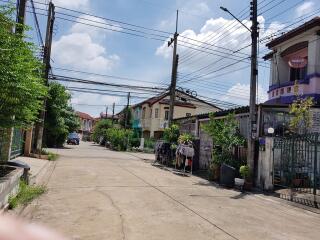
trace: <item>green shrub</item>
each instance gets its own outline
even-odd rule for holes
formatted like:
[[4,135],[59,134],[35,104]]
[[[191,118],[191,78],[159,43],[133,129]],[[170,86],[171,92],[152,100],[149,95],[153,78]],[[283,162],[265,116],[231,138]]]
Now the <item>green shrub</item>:
[[112,124],[111,120],[107,119],[103,119],[99,121],[98,121],[95,126],[93,132],[93,141],[97,143],[99,143],[101,137],[105,136],[106,132],[106,130],[112,126]]
[[108,142],[109,141],[111,143],[112,149],[119,151],[123,151],[127,150],[128,146],[133,135],[133,131],[132,130],[117,128],[110,128],[106,130],[106,134],[105,136]]
[[150,149],[154,149],[155,143],[156,142],[155,139],[151,138],[147,138],[149,139],[145,139],[144,144],[144,148]]
[[163,137],[166,142],[171,143],[177,143],[180,133],[179,132],[179,126],[175,124],[171,125],[171,127],[165,129],[164,131],[164,135]]
[[245,179],[250,179],[251,175],[251,173],[250,169],[248,165],[245,165],[241,166],[239,171],[241,176]]
[[19,190],[18,194],[14,197],[9,197],[9,208],[11,209],[15,208],[20,205],[25,205],[29,203],[34,199],[46,192],[46,188],[43,186],[27,185],[24,181],[20,181]]
[[132,138],[130,141],[130,146],[133,147],[140,147],[140,138]]
[[191,142],[195,139],[194,138],[191,134],[185,133],[183,134],[181,134],[178,139],[178,143],[181,144],[188,144],[193,143]]

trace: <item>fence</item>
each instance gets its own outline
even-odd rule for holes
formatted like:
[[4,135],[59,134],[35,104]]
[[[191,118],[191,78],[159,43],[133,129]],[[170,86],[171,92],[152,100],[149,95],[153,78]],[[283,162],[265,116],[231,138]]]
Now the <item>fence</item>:
[[13,131],[13,133],[11,145],[11,151],[9,155],[8,153],[10,146],[10,130],[6,129],[0,129],[0,153],[1,159],[6,159],[10,154],[10,159],[12,159],[22,154],[23,152],[24,141],[23,134],[24,134],[23,130],[15,128]]
[[11,148],[10,158],[12,159],[20,155],[22,155],[23,151],[24,143],[24,131],[20,129],[15,128],[13,132],[13,134]]
[[316,207],[319,207],[320,201],[320,135],[316,133],[299,136],[294,136],[275,138],[273,150],[273,183],[281,197],[297,202]]

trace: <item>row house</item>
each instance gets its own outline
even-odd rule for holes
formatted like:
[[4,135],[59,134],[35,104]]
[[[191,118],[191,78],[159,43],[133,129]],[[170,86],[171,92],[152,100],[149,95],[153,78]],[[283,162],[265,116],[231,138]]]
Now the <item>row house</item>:
[[80,128],[78,132],[81,139],[84,140],[89,140],[91,139],[91,135],[93,131],[93,128],[95,123],[95,119],[91,116],[89,114],[77,111],[76,113],[78,116],[80,120]]
[[270,41],[266,46],[272,51],[263,58],[271,61],[270,80],[267,103],[278,104],[291,104],[297,94],[303,97],[312,96],[317,104],[319,103],[320,97],[320,17],[316,17],[300,26]]
[[[153,138],[158,139],[162,137],[164,129],[168,127],[170,95],[169,92],[164,93],[164,94],[150,98],[138,104],[131,106],[133,116],[133,120],[132,124],[134,129],[139,132],[140,132],[142,137],[147,138]],[[204,101],[196,97],[193,97],[184,93],[184,92],[177,90],[176,93],[176,100],[174,104],[174,118],[189,117],[198,114],[218,111],[220,108],[210,103]]]

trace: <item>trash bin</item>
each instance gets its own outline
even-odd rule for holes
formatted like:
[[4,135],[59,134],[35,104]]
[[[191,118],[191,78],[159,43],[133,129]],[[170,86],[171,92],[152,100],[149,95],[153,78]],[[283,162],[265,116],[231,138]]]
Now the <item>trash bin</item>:
[[29,176],[30,166],[27,164],[21,161],[17,160],[11,160],[7,162],[8,165],[22,168],[24,169],[22,179],[26,182],[24,183],[29,184]]
[[227,187],[233,187],[234,185],[235,172],[235,168],[231,166],[226,164],[222,164],[220,170],[220,184],[223,185]]

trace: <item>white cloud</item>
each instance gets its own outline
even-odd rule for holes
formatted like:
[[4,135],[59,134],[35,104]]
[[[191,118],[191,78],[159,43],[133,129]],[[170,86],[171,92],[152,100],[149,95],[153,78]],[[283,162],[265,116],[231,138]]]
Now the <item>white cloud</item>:
[[[237,83],[228,90],[226,94],[222,98],[223,101],[235,102],[238,104],[247,105],[249,104],[250,90],[250,85],[248,84],[243,84]],[[257,93],[258,97],[258,103],[262,103],[268,100],[268,96],[267,91],[260,86],[259,84]]]
[[89,0],[53,0],[53,3],[57,5],[58,6],[64,7],[68,8],[77,9],[87,8],[89,5]]
[[105,20],[90,16],[82,15],[77,19],[78,23],[73,24],[68,34],[62,36],[57,40],[53,42],[53,57],[57,64],[64,66],[68,66],[75,69],[79,69],[102,73],[111,70],[120,61],[120,57],[115,54],[108,55],[105,46],[100,43],[106,36],[106,31],[79,23],[86,20],[80,19],[83,18],[94,21],[91,25],[104,26]]
[[115,55],[110,56],[106,56],[106,49],[102,46],[94,42],[88,33],[73,33],[71,34],[62,36],[59,40],[53,43],[53,56],[55,61],[61,65],[66,65],[74,67],[76,69],[85,69],[90,70],[96,72],[101,72],[105,71],[110,70],[119,59],[119,57]]
[[[229,20],[219,17],[221,18],[207,20],[203,27],[201,28],[199,33],[197,34],[194,30],[190,29],[183,31],[178,38],[180,40],[179,49],[181,51],[186,48],[184,45],[193,46],[191,47],[197,48],[202,44],[182,37],[186,37],[194,39],[199,41],[208,42],[208,41],[212,42],[220,47],[225,46],[230,49],[236,49],[241,44],[250,43],[250,33],[245,28],[240,26],[236,29],[232,28],[226,29],[223,34],[228,36],[222,40],[224,41],[218,41],[223,37],[222,35],[221,26],[226,26],[230,24],[234,24],[236,20]],[[161,56],[167,58],[171,55],[172,49],[167,47],[167,42],[164,42],[163,45],[158,47],[156,51],[156,55]],[[250,27],[250,21],[244,20],[243,22],[246,26]],[[219,49],[209,46],[213,50]],[[204,45],[202,46],[208,47],[208,45]]]
[[313,1],[307,1],[305,2],[296,8],[296,13],[298,17],[300,17],[309,13],[313,11],[315,4]]
[[[99,39],[103,39],[105,38],[107,33],[112,33],[108,30],[104,29],[105,28],[119,31],[123,28],[114,23],[110,23],[105,20],[104,19],[88,15],[80,15],[77,19],[77,23],[73,24],[73,25],[70,31],[74,33],[84,33],[82,32],[88,33],[91,37],[92,38]],[[91,24],[90,25],[92,26],[85,25],[81,23]]]
[[[188,29],[182,32],[178,38],[180,42],[178,49],[182,51],[186,49],[184,45],[191,46],[194,48],[199,48],[205,51],[207,50],[202,47],[208,47],[213,50],[220,50],[221,52],[221,47],[235,50],[242,46],[242,47],[251,43],[251,39],[250,34],[246,28],[242,26],[235,20],[231,20],[220,17],[215,19],[212,18],[206,21],[204,25],[200,29],[199,33],[192,29]],[[260,30],[260,38],[263,38],[275,32],[284,27],[284,25],[280,23],[276,22],[271,23],[268,27],[265,28],[265,20],[263,16],[259,16],[258,18]],[[156,51],[156,55],[161,56],[167,58],[171,57],[172,53],[172,48],[167,47],[167,41],[158,47]],[[249,28],[251,27],[251,21],[247,20],[243,20],[242,23]],[[199,42],[207,42],[217,46],[217,47],[202,44]],[[201,41],[198,42],[186,39],[182,37],[186,37]],[[249,53],[250,48],[247,48],[241,51]],[[221,27],[226,26],[222,31]],[[210,57],[211,61],[213,59]]]

